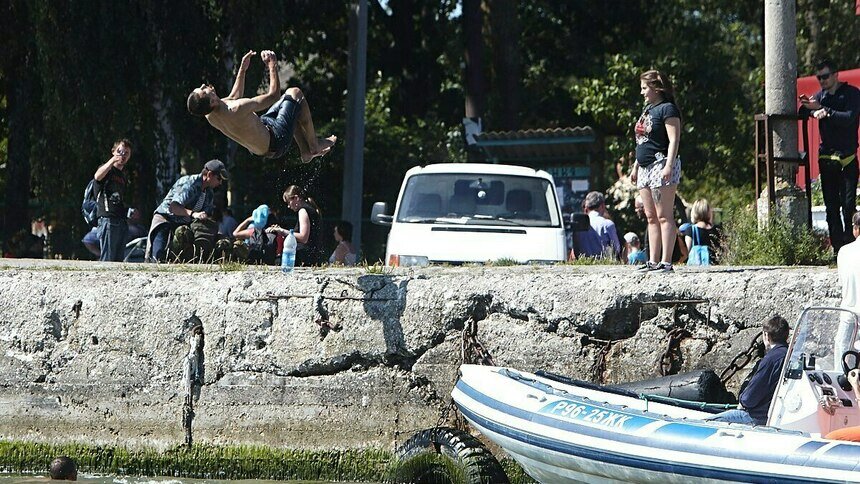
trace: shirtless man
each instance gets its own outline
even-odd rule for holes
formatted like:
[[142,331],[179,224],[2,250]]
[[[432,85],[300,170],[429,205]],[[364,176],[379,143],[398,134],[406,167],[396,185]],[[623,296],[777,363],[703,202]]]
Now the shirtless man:
[[[187,108],[191,114],[205,117],[211,125],[253,153],[268,158],[280,158],[285,155],[294,137],[299,148],[302,161],[307,163],[315,157],[327,154],[336,141],[336,136],[317,138],[307,102],[301,90],[295,87],[287,89],[284,95],[280,96],[280,84],[275,53],[265,49],[259,55],[268,68],[270,81],[267,93],[250,98],[243,98],[245,76],[251,57],[257,53],[251,50],[243,56],[232,91],[227,97],[220,98],[211,85],[204,84],[192,91],[187,100]],[[267,110],[262,116],[257,116],[256,112]]]

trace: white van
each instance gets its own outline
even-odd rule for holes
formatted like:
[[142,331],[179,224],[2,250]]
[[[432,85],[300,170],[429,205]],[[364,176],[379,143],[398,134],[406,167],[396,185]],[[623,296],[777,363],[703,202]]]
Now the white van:
[[405,174],[393,216],[388,214],[387,203],[381,202],[374,203],[371,220],[374,224],[391,225],[386,251],[386,266],[424,266],[433,263],[481,263],[503,259],[510,259],[520,263],[545,263],[563,261],[566,257],[565,234],[561,211],[552,176],[546,172],[524,167],[492,164],[448,163],[412,168]]

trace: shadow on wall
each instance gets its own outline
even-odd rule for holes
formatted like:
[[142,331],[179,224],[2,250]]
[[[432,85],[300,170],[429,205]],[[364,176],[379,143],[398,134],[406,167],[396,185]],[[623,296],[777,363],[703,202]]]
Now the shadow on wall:
[[369,317],[382,323],[383,332],[386,348],[384,358],[391,363],[400,362],[413,356],[407,347],[405,342],[401,320],[406,303],[408,280],[396,281],[393,277],[385,275],[367,275],[358,277],[358,285],[365,294],[364,311]]

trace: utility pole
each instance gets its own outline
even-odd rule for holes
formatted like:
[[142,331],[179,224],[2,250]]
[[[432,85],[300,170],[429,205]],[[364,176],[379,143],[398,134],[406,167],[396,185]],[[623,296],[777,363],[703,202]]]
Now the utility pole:
[[353,234],[352,243],[359,254],[361,247],[363,191],[363,155],[365,132],[366,66],[368,9],[367,0],[357,0],[349,6],[349,34],[348,86],[346,115],[346,127],[345,154],[343,178],[342,209],[342,219],[353,224]]
[[[764,5],[765,57],[765,112],[769,115],[785,115],[790,119],[773,118],[774,133],[773,144],[775,158],[797,159],[798,155],[798,144],[797,121],[789,118],[797,114],[797,91],[796,86],[797,72],[796,19],[795,0],[765,0]],[[804,223],[808,210],[805,195],[795,183],[797,166],[789,163],[776,163],[776,210],[786,216],[796,225]],[[760,223],[768,218],[769,210],[766,191],[763,196],[759,193],[758,212]]]

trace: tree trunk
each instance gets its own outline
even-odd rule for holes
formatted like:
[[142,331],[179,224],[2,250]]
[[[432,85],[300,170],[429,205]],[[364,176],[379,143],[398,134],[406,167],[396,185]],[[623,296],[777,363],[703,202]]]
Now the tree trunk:
[[498,118],[496,122],[498,128],[506,130],[515,130],[519,128],[519,115],[521,99],[521,55],[519,45],[521,27],[517,9],[517,2],[513,0],[495,0],[486,3],[489,9],[489,15],[491,30],[491,36],[493,44],[495,80],[494,87],[498,101]]
[[462,17],[464,37],[465,53],[465,116],[477,120],[483,116],[486,101],[485,96],[486,88],[484,74],[484,46],[482,33],[483,23],[483,13],[481,9],[481,0],[463,0],[462,9]]
[[7,72],[8,99],[8,159],[6,179],[6,188],[3,223],[3,233],[6,238],[29,226],[28,206],[30,189],[31,117],[32,112],[38,112],[38,109],[32,109],[35,103],[32,97],[32,85],[27,73],[32,71],[32,67],[23,62]]

